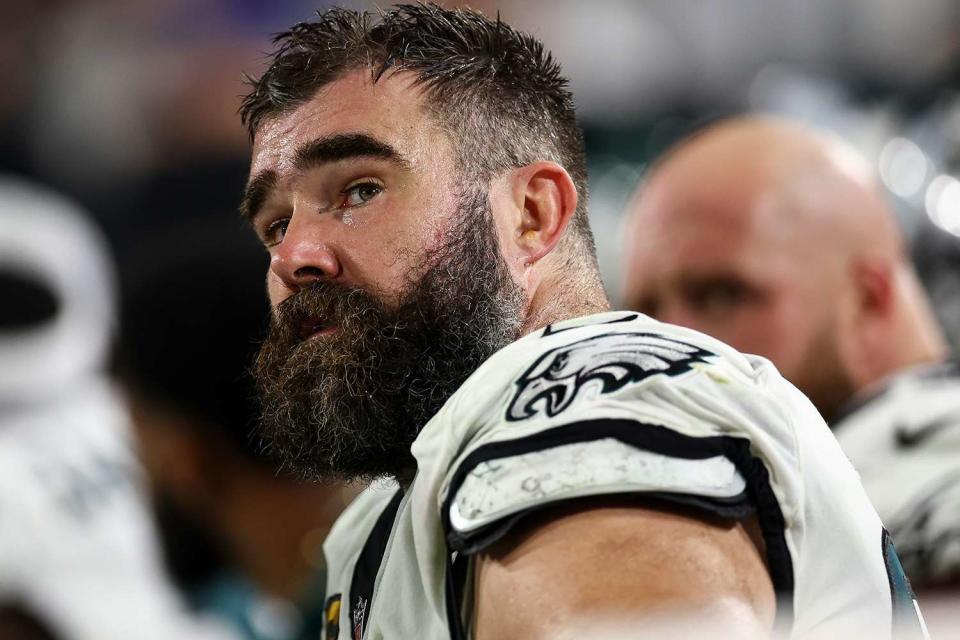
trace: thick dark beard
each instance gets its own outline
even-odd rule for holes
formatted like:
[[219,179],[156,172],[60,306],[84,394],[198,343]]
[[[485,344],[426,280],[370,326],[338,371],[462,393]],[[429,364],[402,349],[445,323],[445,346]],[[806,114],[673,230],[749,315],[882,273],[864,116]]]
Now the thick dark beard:
[[[442,246],[422,259],[427,270],[414,275],[397,305],[390,307],[368,291],[321,280],[290,297],[275,308],[268,336],[253,365],[263,407],[261,430],[267,449],[290,471],[313,480],[368,480],[389,475],[407,482],[417,469],[410,448],[419,431],[471,374],[492,354],[519,337],[525,298],[510,275],[500,250],[486,194],[475,194],[463,202],[452,220],[461,220]],[[319,315],[338,328],[334,334],[306,340],[302,339],[302,324]]]

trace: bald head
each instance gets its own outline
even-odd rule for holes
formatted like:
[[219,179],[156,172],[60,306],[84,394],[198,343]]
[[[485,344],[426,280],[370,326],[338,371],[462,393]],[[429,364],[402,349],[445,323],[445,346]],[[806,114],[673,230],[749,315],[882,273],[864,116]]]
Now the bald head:
[[765,241],[778,243],[778,248],[800,255],[823,254],[824,242],[830,245],[830,254],[837,257],[862,251],[883,252],[890,258],[903,259],[901,241],[895,223],[874,181],[871,168],[862,157],[838,139],[800,125],[776,119],[755,117],[730,120],[703,131],[678,145],[653,171],[645,187],[637,194],[631,207],[633,229],[651,224],[712,225],[729,228],[729,233],[746,234],[752,231],[763,234]]
[[939,356],[943,345],[907,259],[896,224],[865,160],[839,139],[794,123],[768,118],[749,117],[725,121],[684,140],[657,165],[630,204],[626,250],[625,303],[672,323],[690,326],[723,339],[741,350],[767,356],[829,416],[855,393],[904,365]]

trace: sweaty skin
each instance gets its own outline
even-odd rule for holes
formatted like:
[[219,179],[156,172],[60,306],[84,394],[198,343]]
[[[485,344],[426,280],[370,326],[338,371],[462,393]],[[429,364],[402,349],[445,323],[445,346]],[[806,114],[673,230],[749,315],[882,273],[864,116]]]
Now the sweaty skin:
[[850,398],[903,367],[938,359],[945,351],[943,339],[909,262],[891,212],[873,180],[870,167],[857,153],[837,139],[792,123],[771,118],[747,117],[722,122],[680,143],[653,170],[630,203],[625,248],[624,303],[665,321],[695,328],[723,340],[741,351],[769,357],[785,376],[807,394],[828,420]]
[[[722,637],[742,640],[768,637],[774,619],[775,597],[770,582],[756,579],[767,572],[762,555],[763,541],[755,519],[748,520],[746,527],[717,519],[704,519],[702,513],[673,508],[650,509],[633,499],[602,498],[592,501],[589,508],[575,504],[562,508],[515,532],[482,557],[475,576],[479,594],[476,600],[477,640],[573,637],[571,629],[590,630],[591,635],[609,623],[632,631],[632,635],[614,634],[605,637],[681,637],[676,630],[688,628],[690,622],[706,623],[711,632],[682,637],[717,637],[717,629],[724,629]],[[525,603],[523,615],[504,616],[503,611],[514,611],[517,601]],[[636,587],[637,576],[651,576],[642,590]]]
[[[457,193],[449,180],[451,152],[448,145],[424,119],[415,117],[420,101],[400,100],[399,94],[416,91],[404,80],[372,84],[368,72],[356,72],[320,90],[316,97],[285,117],[268,121],[258,132],[254,142],[251,178],[270,170],[277,176],[277,184],[251,221],[259,236],[267,224],[282,218],[287,222],[282,242],[270,247],[271,264],[268,273],[268,290],[274,306],[319,276],[374,288],[389,298],[402,289],[404,276],[415,266],[403,248],[432,247],[443,234],[447,223],[435,214],[455,207]],[[338,134],[372,134],[401,153],[407,167],[381,158],[355,157],[304,169],[296,167],[295,150],[314,141]],[[374,199],[354,207],[336,207],[344,189],[356,181],[368,179],[379,183],[384,191]],[[415,210],[419,215],[391,215],[396,209]]]
[[[273,172],[275,183],[262,205],[247,214],[272,255],[267,285],[274,306],[319,277],[361,287],[390,299],[399,293],[418,256],[434,245],[453,221],[449,212],[457,210],[458,180],[450,138],[426,115],[421,89],[403,72],[387,74],[374,85],[366,69],[345,74],[294,110],[266,122],[255,135],[250,185],[265,171]],[[568,549],[580,543],[588,530],[594,550],[617,545],[623,557],[633,557],[645,570],[620,576],[617,587],[626,613],[633,620],[685,602],[693,607],[710,599],[724,612],[722,631],[771,626],[773,595],[771,580],[747,532],[750,523],[709,524],[694,518],[666,518],[661,511],[635,508],[612,512],[588,509],[574,513],[558,512],[540,524],[548,542],[529,554],[524,541],[492,551],[477,561],[477,615],[474,620],[477,637],[532,638],[554,629],[551,620],[503,614],[486,605],[500,588],[503,568],[528,581],[554,567],[564,567],[564,580],[543,584],[538,592],[512,589],[512,611],[533,610],[556,591],[556,610],[565,616],[588,615],[599,603],[565,595],[586,595],[614,569],[616,556],[569,555]],[[600,282],[572,268],[557,246],[576,208],[578,195],[570,175],[556,163],[543,161],[501,172],[488,187],[490,205],[507,268],[527,297],[523,334],[557,321],[608,309]],[[298,168],[296,149],[317,140],[360,133],[390,146],[404,158],[404,163],[364,156]],[[671,592],[663,593],[645,571],[657,571],[650,549],[660,554],[682,553],[686,567],[717,567],[717,571],[683,571],[671,577]],[[358,205],[342,195],[358,179],[380,183],[383,189]],[[731,565],[738,567],[735,581],[722,580]],[[645,532],[644,536],[625,535],[625,529]]]

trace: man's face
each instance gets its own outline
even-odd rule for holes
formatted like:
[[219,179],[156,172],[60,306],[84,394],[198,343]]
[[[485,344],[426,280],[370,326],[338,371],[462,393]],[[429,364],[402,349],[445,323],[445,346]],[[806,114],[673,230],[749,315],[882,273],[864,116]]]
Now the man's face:
[[271,260],[268,278],[269,297],[274,306],[320,276],[377,291],[394,300],[423,251],[435,247],[456,221],[451,217],[460,197],[450,140],[424,115],[420,94],[405,74],[390,75],[373,84],[369,70],[357,70],[322,88],[316,96],[290,113],[265,122],[255,136],[249,181],[243,207],[259,237],[269,249]]
[[766,356],[825,413],[833,411],[851,392],[838,347],[836,314],[830,302],[834,281],[822,277],[824,264],[808,246],[812,242],[782,223],[784,202],[751,189],[749,184],[716,183],[702,176],[697,179],[654,179],[636,202],[627,245],[624,302],[630,307],[669,323],[690,327],[713,336],[746,353]]
[[332,83],[302,107],[262,126],[255,139],[251,176],[242,207],[272,256],[267,285],[274,310],[270,333],[254,367],[264,406],[263,431],[269,445],[293,468],[312,478],[410,476],[413,465],[408,448],[427,420],[486,358],[518,336],[524,299],[502,259],[487,193],[457,176],[449,140],[423,113],[420,93],[401,73],[372,83],[368,71],[358,71]]

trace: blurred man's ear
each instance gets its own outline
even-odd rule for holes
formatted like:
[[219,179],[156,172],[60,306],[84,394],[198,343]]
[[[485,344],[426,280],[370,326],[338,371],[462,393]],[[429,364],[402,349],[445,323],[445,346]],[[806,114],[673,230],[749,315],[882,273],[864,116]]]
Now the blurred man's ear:
[[895,274],[893,265],[884,260],[869,258],[863,258],[856,261],[852,266],[852,274],[856,297],[855,299],[861,322],[869,322],[873,320],[885,320],[893,313],[894,301]]
[[841,308],[842,319],[836,338],[840,347],[841,359],[855,385],[861,386],[875,379],[877,371],[883,369],[883,360],[888,349],[885,344],[890,338],[890,328],[895,316],[894,267],[886,261],[868,258],[857,260],[850,265],[848,295],[839,297],[836,302]]

